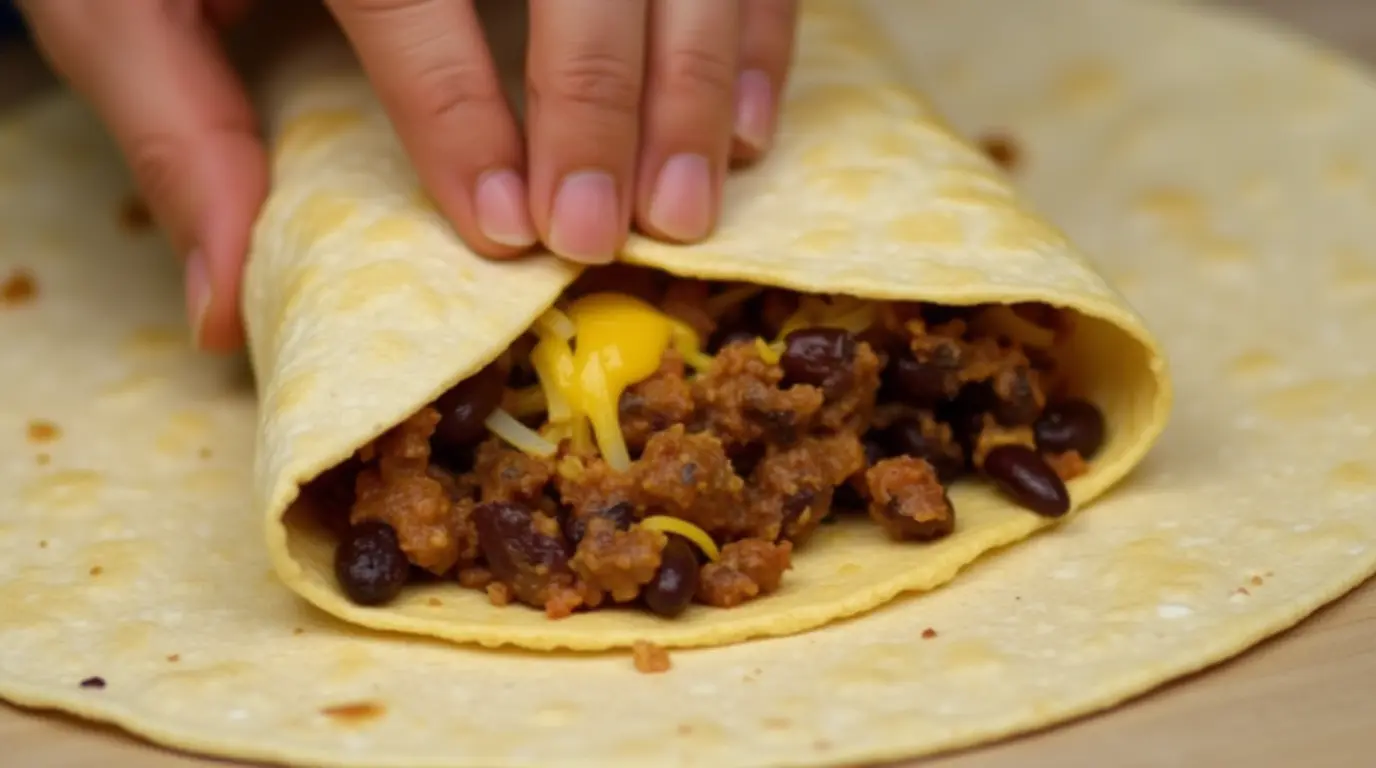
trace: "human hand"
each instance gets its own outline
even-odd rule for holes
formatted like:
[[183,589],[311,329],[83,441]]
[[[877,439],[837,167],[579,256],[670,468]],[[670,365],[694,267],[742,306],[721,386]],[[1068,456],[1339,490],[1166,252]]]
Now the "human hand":
[[[728,161],[755,159],[769,149],[778,102],[791,58],[797,0],[531,0],[525,133],[507,104],[471,0],[325,0],[355,50],[431,196],[469,246],[486,257],[512,257],[541,240],[560,256],[589,264],[610,261],[634,222],[651,236],[689,242],[708,236],[716,221]],[[21,0],[21,7],[50,63],[88,100],[112,130],[156,216],[186,261],[187,306],[198,345],[227,351],[242,344],[237,295],[250,229],[268,189],[266,163],[249,100],[219,46],[216,31],[242,16],[252,0]]]

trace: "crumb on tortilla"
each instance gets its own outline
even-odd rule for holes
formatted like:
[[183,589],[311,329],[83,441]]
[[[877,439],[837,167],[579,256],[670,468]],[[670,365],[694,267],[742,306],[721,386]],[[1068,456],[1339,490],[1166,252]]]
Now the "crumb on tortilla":
[[987,156],[1002,168],[1007,171],[1015,170],[1019,162],[1021,154],[1017,145],[1009,135],[1002,133],[989,133],[982,136],[979,141],[980,147]]
[[37,295],[37,284],[31,272],[22,268],[12,271],[0,286],[0,304],[13,306],[23,304],[32,300]]
[[93,577],[100,576],[104,571],[103,567],[99,565],[93,565],[89,570],[89,575]]
[[671,661],[667,650],[663,647],[647,641],[639,640],[634,643],[632,649],[633,660],[636,670],[643,674],[663,673],[671,668]]
[[934,628],[928,627],[922,631],[921,636],[924,639],[932,639],[937,637],[938,633]]
[[104,689],[106,686],[106,682],[102,677],[94,676],[81,680],[80,687],[88,689]]
[[180,661],[180,654],[173,653],[167,656],[166,659],[169,663],[175,663]]
[[320,710],[321,714],[339,722],[348,723],[355,723],[375,719],[385,714],[386,708],[380,703],[369,701],[362,701],[325,707]]
[[28,422],[27,431],[28,440],[32,443],[42,443],[51,442],[58,439],[61,435],[61,431],[60,427],[52,422],[40,419],[35,419]]

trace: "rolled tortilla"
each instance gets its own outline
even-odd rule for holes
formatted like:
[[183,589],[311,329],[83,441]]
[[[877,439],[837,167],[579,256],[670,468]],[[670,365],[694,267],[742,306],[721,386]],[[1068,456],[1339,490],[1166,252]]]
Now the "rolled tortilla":
[[[956,487],[951,496],[961,518],[955,534],[920,549],[892,543],[869,525],[827,527],[797,558],[786,590],[731,610],[694,609],[676,622],[620,611],[594,611],[553,622],[537,611],[493,607],[482,593],[443,583],[410,591],[381,609],[357,606],[344,597],[332,574],[334,538],[292,507],[302,486],[497,357],[574,281],[578,270],[546,256],[496,264],[468,252],[424,195],[383,113],[352,61],[338,47],[321,46],[282,69],[272,91],[274,189],[255,231],[243,303],[261,400],[256,471],[257,503],[266,516],[267,543],[280,579],[315,606],[357,625],[490,645],[593,650],[649,641],[664,646],[704,646],[798,632],[876,607],[904,592],[934,589],[985,552],[1026,538],[1050,523],[980,486]],[[621,258],[681,276],[760,283],[803,291],[959,305],[1037,301],[1073,310],[1082,316],[1070,356],[1075,380],[1106,414],[1110,437],[1088,473],[1068,484],[1076,509],[1101,495],[1139,463],[1165,426],[1172,399],[1162,351],[1140,318],[1058,231],[1025,206],[995,165],[941,122],[928,105],[902,86],[873,31],[841,1],[814,0],[803,5],[797,60],[785,98],[778,141],[767,161],[728,180],[719,232],[706,244],[679,247],[633,236]]]

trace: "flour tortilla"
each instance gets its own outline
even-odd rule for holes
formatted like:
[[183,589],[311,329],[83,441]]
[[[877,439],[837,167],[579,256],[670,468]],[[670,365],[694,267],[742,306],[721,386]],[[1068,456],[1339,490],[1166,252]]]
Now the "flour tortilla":
[[[244,306],[262,400],[257,475],[273,561],[284,581],[312,603],[341,618],[371,628],[534,649],[599,650],[647,641],[670,647],[713,645],[801,631],[873,608],[905,591],[937,588],[983,552],[1024,539],[1054,521],[1024,509],[983,482],[956,486],[957,532],[934,545],[896,544],[868,520],[855,518],[827,528],[799,552],[780,592],[729,610],[695,606],[672,622],[642,611],[591,611],[553,622],[537,609],[493,607],[485,593],[447,582],[409,589],[387,607],[364,607],[351,602],[335,580],[332,560],[338,538],[302,507],[284,515],[301,486],[499,356],[577,275],[548,257],[516,265],[491,264],[467,251],[422,194],[385,116],[351,57],[325,43],[280,70],[274,94],[275,187],[256,232]],[[955,135],[903,85],[872,27],[843,0],[813,0],[803,6],[796,59],[777,146],[765,163],[728,181],[721,229],[704,245],[675,246],[637,237],[626,248],[623,260],[697,278],[740,280],[807,291],[951,303],[1038,301],[1075,309],[1082,315],[1071,354],[1071,377],[1105,413],[1110,437],[1086,475],[1068,484],[1076,508],[1102,494],[1141,460],[1166,423],[1171,399],[1164,358],[1142,321],[1056,230],[1024,206],[993,162]]]
[[[1338,58],[1249,23],[1175,4],[1118,0],[897,0],[870,4],[899,43],[904,69],[963,131],[1007,130],[1024,150],[1018,184],[1087,250],[1158,331],[1173,363],[1178,406],[1160,443],[1133,476],[1068,526],[978,561],[950,585],[805,634],[673,654],[671,672],[639,676],[625,653],[558,654],[491,651],[358,629],[311,608],[282,586],[263,547],[261,510],[251,497],[255,402],[244,367],[188,352],[174,258],[153,235],[123,232],[114,214],[132,187],[91,115],[67,96],[52,96],[0,122],[0,278],[21,265],[36,275],[36,300],[0,309],[0,370],[6,370],[0,436],[6,443],[0,510],[0,693],[8,700],[116,723],[165,744],[230,757],[337,766],[837,766],[932,753],[1042,727],[1101,708],[1227,657],[1296,622],[1376,570],[1375,364],[1365,350],[1376,328],[1376,259],[1368,224],[1376,215],[1376,86]],[[29,421],[55,421],[58,439],[29,443]],[[78,687],[99,674],[105,689]]]

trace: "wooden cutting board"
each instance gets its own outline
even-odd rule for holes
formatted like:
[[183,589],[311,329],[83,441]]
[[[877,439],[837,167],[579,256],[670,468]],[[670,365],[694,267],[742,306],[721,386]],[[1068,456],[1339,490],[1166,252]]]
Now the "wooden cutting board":
[[[1374,580],[1294,629],[1221,666],[1173,684],[1112,711],[1048,731],[924,763],[941,768],[994,768],[1032,766],[1244,765],[1254,768],[1353,766],[1376,763],[1376,740],[1371,731],[1376,722],[1376,584]],[[180,755],[141,743],[113,729],[0,705],[0,764],[38,768],[209,768],[220,763]],[[1376,3],[1371,0],[1214,0],[1217,4],[1256,9],[1286,21],[1376,65]],[[48,82],[27,52],[0,50],[0,106],[25,91]]]

